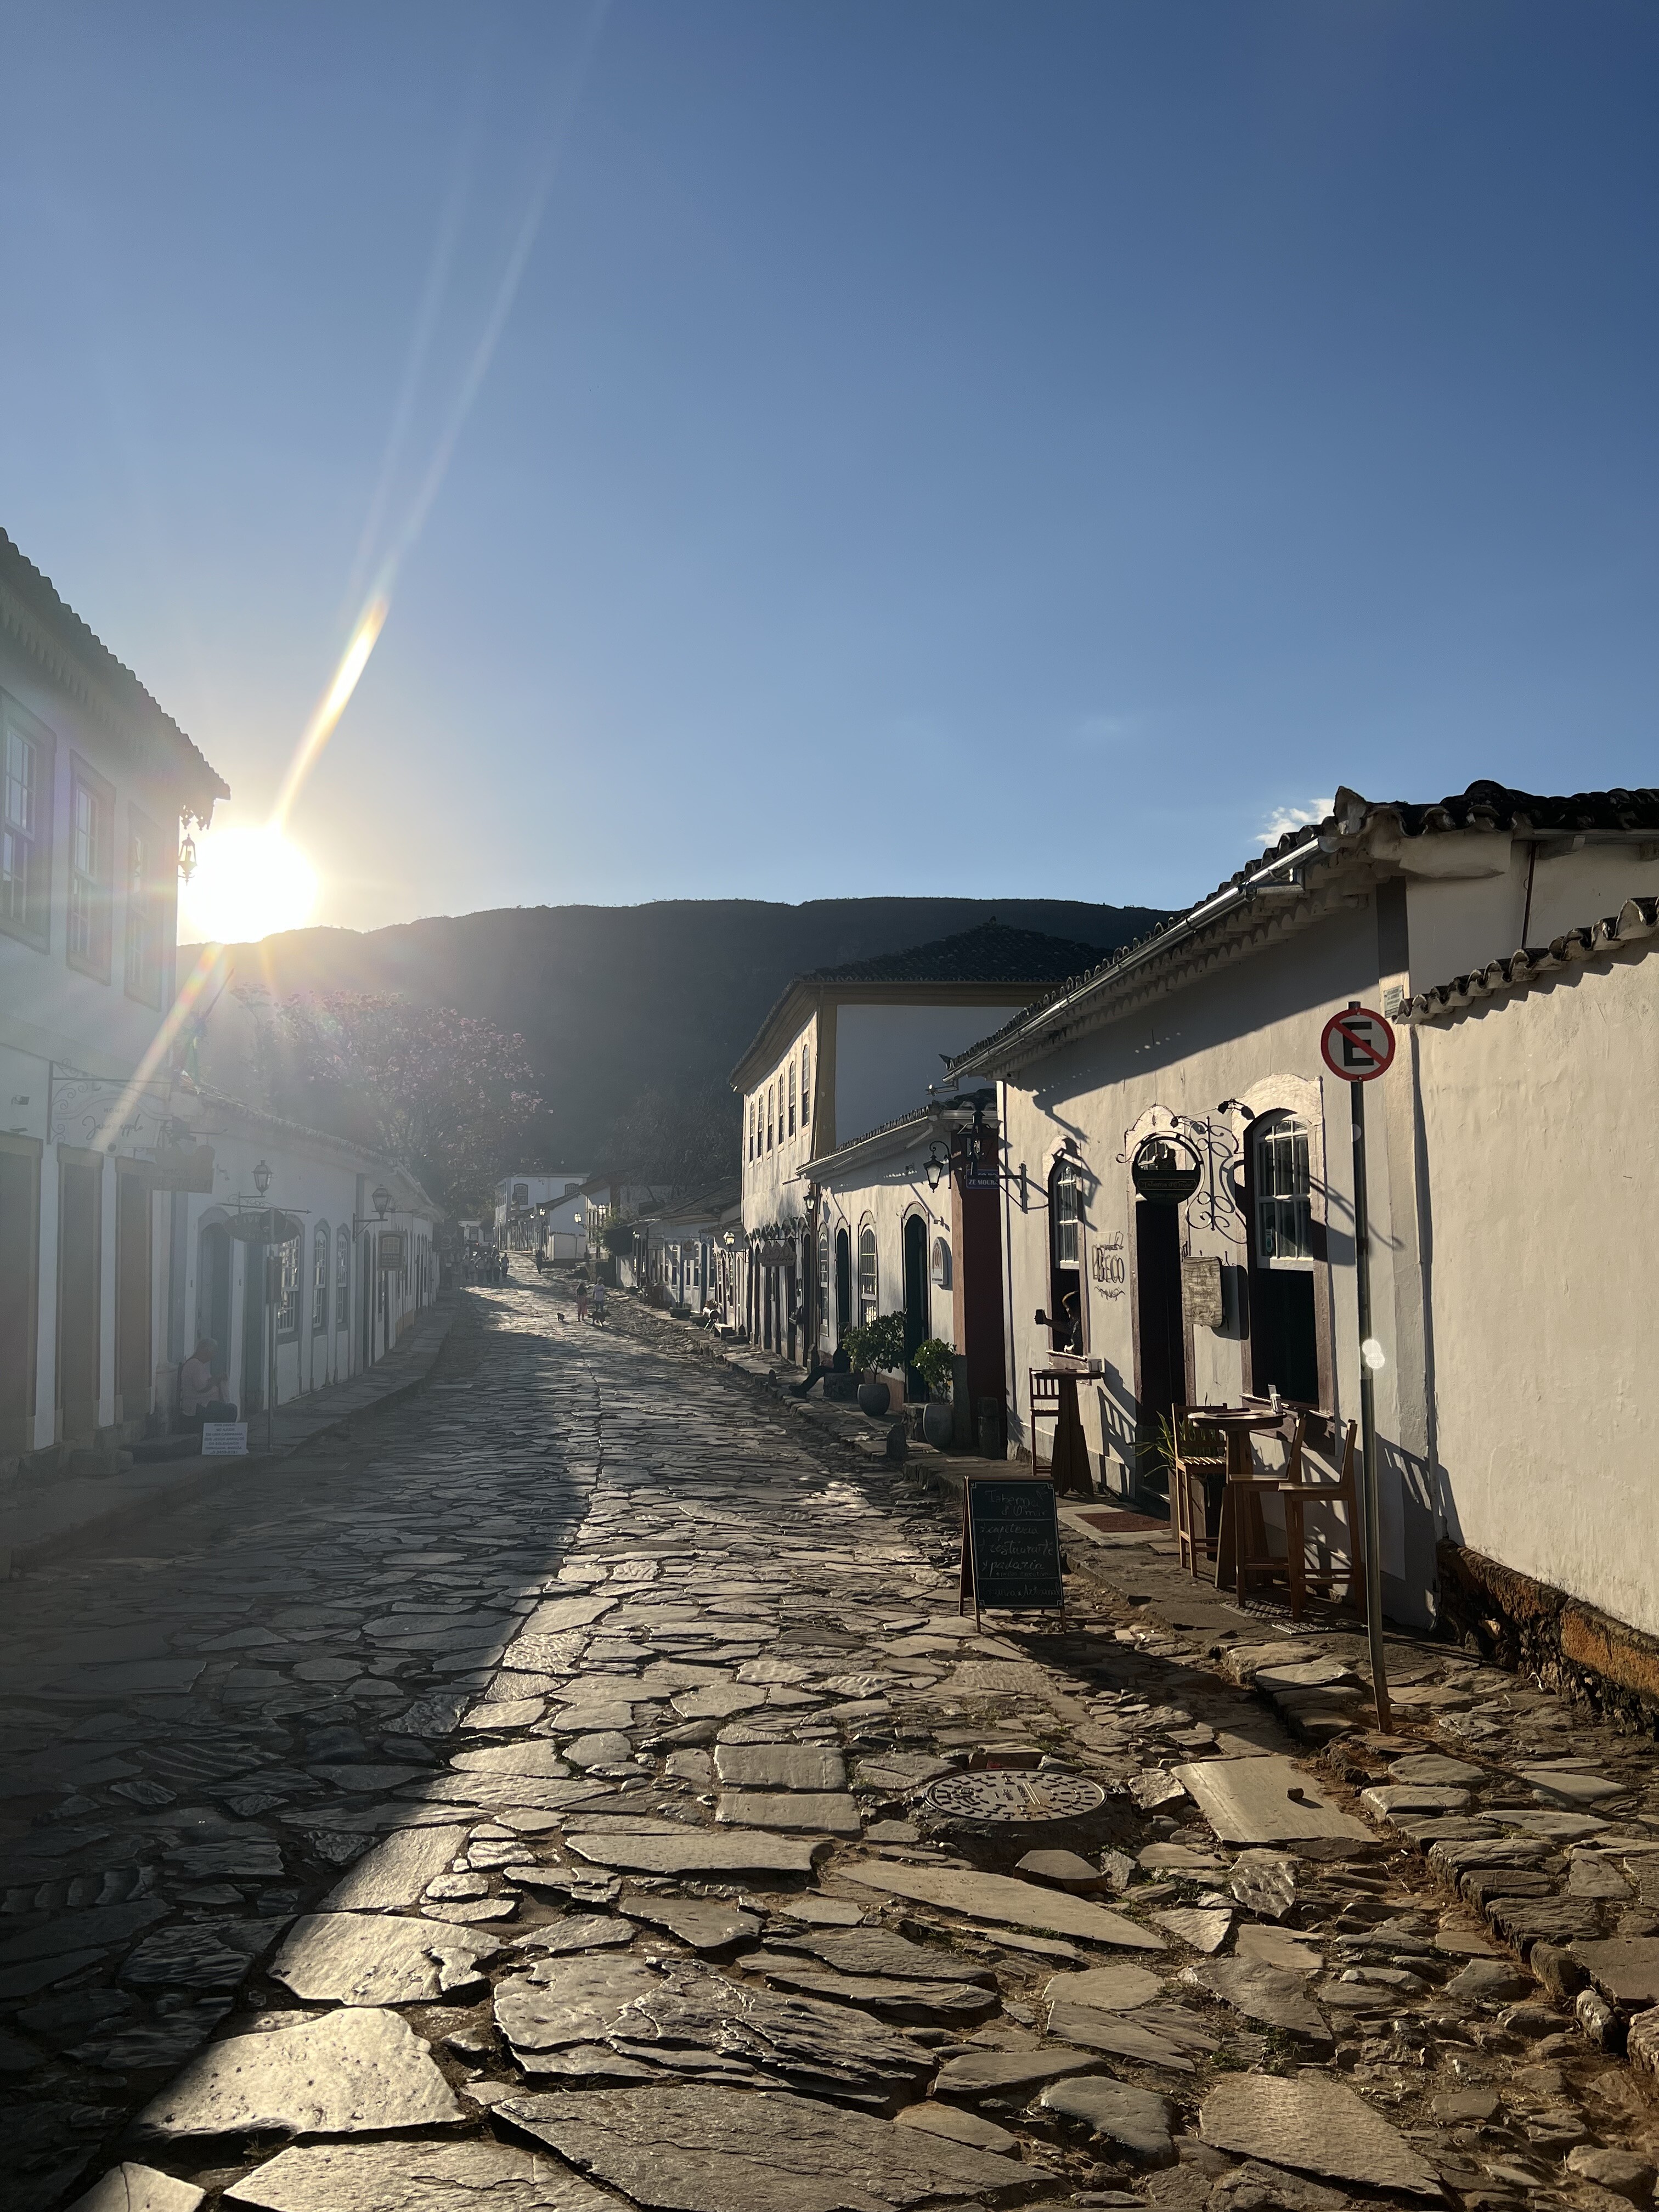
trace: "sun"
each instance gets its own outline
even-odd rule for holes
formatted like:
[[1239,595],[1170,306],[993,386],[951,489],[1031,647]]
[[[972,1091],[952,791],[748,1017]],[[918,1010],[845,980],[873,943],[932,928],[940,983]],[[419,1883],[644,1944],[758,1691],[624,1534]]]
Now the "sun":
[[318,878],[305,854],[276,827],[228,827],[204,834],[199,841],[198,866],[180,897],[183,929],[202,941],[230,944],[252,942],[275,933],[303,926],[316,907]]

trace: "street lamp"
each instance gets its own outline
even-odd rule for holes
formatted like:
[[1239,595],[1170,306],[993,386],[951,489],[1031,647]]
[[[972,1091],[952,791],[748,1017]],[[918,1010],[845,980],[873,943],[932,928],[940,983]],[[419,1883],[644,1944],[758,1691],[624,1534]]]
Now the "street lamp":
[[187,885],[190,882],[198,865],[198,853],[193,837],[187,830],[180,843],[178,858],[178,874]]
[[258,1196],[263,1200],[268,1191],[271,1180],[271,1170],[267,1162],[262,1158],[256,1165],[252,1172],[252,1179]]
[[384,1220],[392,1201],[392,1194],[383,1185],[377,1186],[371,1196],[380,1219]]

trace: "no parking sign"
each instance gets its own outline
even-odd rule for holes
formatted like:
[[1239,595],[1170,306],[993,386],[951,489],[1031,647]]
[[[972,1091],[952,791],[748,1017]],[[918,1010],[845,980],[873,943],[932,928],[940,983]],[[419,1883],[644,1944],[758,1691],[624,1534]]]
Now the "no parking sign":
[[1327,1066],[1341,1079],[1352,1083],[1370,1081],[1387,1071],[1395,1054],[1395,1036],[1391,1025],[1382,1015],[1363,1006],[1354,1006],[1329,1018],[1321,1036],[1321,1054]]

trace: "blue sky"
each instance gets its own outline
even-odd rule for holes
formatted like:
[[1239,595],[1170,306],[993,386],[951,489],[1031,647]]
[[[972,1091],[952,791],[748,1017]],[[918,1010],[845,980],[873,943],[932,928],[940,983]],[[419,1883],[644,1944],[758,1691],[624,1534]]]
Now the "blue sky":
[[0,136],[0,521],[187,727],[258,820],[380,561],[405,531],[535,206],[546,203],[495,349],[398,580],[380,645],[290,824],[323,872],[322,919],[362,924],[514,902],[963,890],[1184,904],[1258,850],[1265,826],[1334,789],[1426,798],[1488,775],[1543,790],[1653,781],[1659,454],[1659,14],[1644,0],[1228,0],[617,1],[564,5],[116,6],[5,7],[7,127]]

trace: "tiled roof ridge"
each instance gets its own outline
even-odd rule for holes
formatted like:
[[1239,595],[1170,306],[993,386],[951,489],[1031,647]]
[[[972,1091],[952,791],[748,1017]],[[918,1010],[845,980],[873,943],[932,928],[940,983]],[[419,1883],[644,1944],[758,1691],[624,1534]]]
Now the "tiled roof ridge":
[[[21,611],[80,662],[82,677],[94,671],[109,696],[101,704],[116,710],[137,708],[155,731],[181,749],[204,787],[196,796],[210,809],[213,798],[229,798],[229,788],[175,720],[163,709],[134,672],[120,660],[57,590],[50,579],[25,556],[3,529],[0,529],[0,586],[10,591]],[[0,594],[0,628],[8,629],[44,660],[44,639],[32,635]],[[92,703],[94,696],[90,684],[74,685],[61,665],[52,672]]]
[[1414,1025],[1506,990],[1523,990],[1552,974],[1659,935],[1659,897],[1638,897],[1626,900],[1618,913],[1563,933],[1542,947],[1520,948],[1502,958],[1413,994],[1401,1005],[1399,1020]]
[[[1052,980],[1054,969],[1047,961],[1022,973],[1006,964],[994,973],[985,963],[982,973],[965,972],[959,964],[950,968],[938,957],[947,951],[957,956],[975,945],[994,941],[1002,948],[1050,948],[1086,965],[1099,947],[1041,931],[1006,924],[993,914],[966,929],[911,947],[858,961],[829,966],[805,973],[798,981],[809,983],[838,983],[864,981],[1032,982]],[[942,973],[929,973],[929,963],[940,968]]]
[[393,1158],[354,1139],[285,1117],[232,1093],[204,1083],[193,1083],[188,1087],[205,1106],[234,1112],[276,1133],[316,1144],[403,1177],[434,1215],[441,1213],[413,1171]]
[[1319,821],[1295,825],[1214,890],[1109,955],[1092,969],[1054,985],[985,1038],[947,1062],[951,1073],[969,1067],[1060,1002],[1107,979],[1132,959],[1152,951],[1211,903],[1304,847],[1317,847],[1326,855],[1393,819],[1403,836],[1419,836],[1473,829],[1494,834],[1576,835],[1597,830],[1653,830],[1659,839],[1659,787],[1617,787],[1565,796],[1544,796],[1479,778],[1462,792],[1434,802],[1370,801],[1346,787],[1338,786],[1330,813]]

